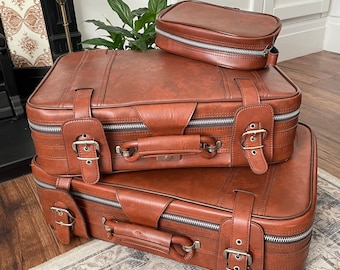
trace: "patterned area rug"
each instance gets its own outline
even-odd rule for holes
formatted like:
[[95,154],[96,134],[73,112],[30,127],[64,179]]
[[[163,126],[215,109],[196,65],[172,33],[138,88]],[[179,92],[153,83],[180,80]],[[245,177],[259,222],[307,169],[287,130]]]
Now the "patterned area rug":
[[[33,270],[96,270],[100,269],[127,270],[135,269],[142,270],[200,270],[203,268],[182,264],[150,254],[129,248],[98,240],[93,240],[88,243],[74,249],[32,269]],[[306,270],[327,270],[340,269],[340,179],[335,177],[320,169],[318,180],[318,200],[312,240],[309,255],[307,261]]]

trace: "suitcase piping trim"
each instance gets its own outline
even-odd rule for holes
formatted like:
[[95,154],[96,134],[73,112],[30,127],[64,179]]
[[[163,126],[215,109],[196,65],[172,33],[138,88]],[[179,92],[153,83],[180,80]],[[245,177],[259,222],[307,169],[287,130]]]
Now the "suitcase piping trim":
[[[191,218],[185,217],[178,215],[166,213],[161,214],[161,218],[172,221],[193,226],[211,230],[215,231],[219,231],[220,227],[220,224],[209,222]],[[303,232],[292,236],[285,236],[271,235],[265,234],[264,239],[266,242],[278,244],[289,244],[297,242],[307,238],[311,235],[313,230],[313,226],[312,226]],[[118,202],[105,199],[94,196],[73,191],[70,192],[72,196],[102,204],[116,208],[121,209],[121,205]],[[50,189],[56,189],[54,186],[40,181],[38,179],[34,178],[37,185],[43,188]]]

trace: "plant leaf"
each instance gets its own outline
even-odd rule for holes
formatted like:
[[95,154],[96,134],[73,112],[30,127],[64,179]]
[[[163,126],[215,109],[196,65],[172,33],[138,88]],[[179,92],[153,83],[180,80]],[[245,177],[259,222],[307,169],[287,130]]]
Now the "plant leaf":
[[135,10],[132,11],[133,16],[136,17],[142,16],[143,14],[148,12],[149,10],[149,9],[145,7],[143,8],[139,8]]
[[98,27],[97,30],[103,30],[107,31],[112,37],[112,34],[119,34],[124,35],[128,37],[134,37],[134,35],[132,33],[125,29],[121,27],[111,26],[113,25],[108,25],[100,21],[96,20],[87,20],[84,22],[92,23],[96,25]]
[[109,4],[113,11],[115,11],[120,18],[124,24],[126,24],[132,28],[133,28],[133,15],[129,6],[122,0],[108,0],[108,4]]
[[113,45],[114,49],[118,49],[120,50],[124,49],[125,39],[123,35],[117,34],[114,39]]
[[96,47],[101,46],[107,47],[109,49],[116,49],[114,43],[105,39],[101,38],[94,38],[92,39],[88,39],[81,42],[82,44],[93,45]]
[[140,50],[144,52],[147,50],[147,45],[145,41],[141,38],[137,38],[139,39],[129,41],[129,47],[133,50]]
[[101,28],[101,29],[105,30],[111,34],[111,33],[123,35],[127,37],[129,37],[133,38],[134,36],[131,32],[123,28],[119,27],[106,25],[105,27]]
[[141,17],[137,20],[136,19],[135,24],[134,31],[137,32],[141,29],[147,24],[151,22],[154,22],[156,17],[156,13],[151,12],[147,12]]
[[152,12],[156,13],[156,14],[158,13],[167,7],[167,0],[149,0],[148,5],[149,11]]
[[101,27],[107,24],[105,24],[105,23],[99,20],[86,20],[85,22],[89,23],[93,23],[95,25],[99,27]]

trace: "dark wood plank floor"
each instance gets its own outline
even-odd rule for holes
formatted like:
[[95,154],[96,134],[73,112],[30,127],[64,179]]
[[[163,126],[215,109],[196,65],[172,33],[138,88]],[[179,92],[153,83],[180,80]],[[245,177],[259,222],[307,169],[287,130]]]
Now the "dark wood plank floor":
[[319,166],[340,179],[340,142],[339,144],[340,136],[340,55],[324,51],[319,53],[309,55],[280,63],[279,65],[290,78],[299,86],[302,91],[302,104],[301,108],[300,121],[309,125],[314,131],[318,139],[319,161]]
[[[74,247],[87,241],[86,239],[74,238],[70,245],[63,245],[57,242],[53,234],[43,219],[36,196],[32,175],[29,174],[0,184],[0,269],[28,269],[69,250]],[[340,160],[338,155],[340,151],[340,72],[340,55],[327,52],[321,52],[280,63],[281,67],[303,91],[303,101],[301,111],[300,120],[312,127],[318,137],[319,155],[319,166],[340,178]]]

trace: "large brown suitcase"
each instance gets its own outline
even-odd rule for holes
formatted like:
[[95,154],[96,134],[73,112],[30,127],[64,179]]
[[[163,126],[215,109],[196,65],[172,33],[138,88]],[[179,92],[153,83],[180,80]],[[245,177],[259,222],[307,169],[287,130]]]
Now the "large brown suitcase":
[[267,14],[253,12],[232,8],[219,6],[208,3],[193,1],[182,1],[162,11],[158,16],[156,23],[156,43],[158,47],[169,52],[217,65],[229,68],[248,70],[252,70],[262,68],[268,65],[275,65],[278,55],[278,50],[273,46],[281,28],[281,23],[278,17]]
[[81,174],[86,182],[94,183],[100,180],[100,173],[110,173],[114,171],[188,167],[225,167],[250,165],[253,171],[260,174],[267,170],[267,163],[274,163],[287,160],[293,151],[293,145],[301,100],[301,92],[276,66],[254,71],[237,71],[223,68],[157,50],[144,52],[126,51],[94,50],[68,54],[60,58],[27,101],[27,113],[39,164],[50,174]]
[[32,167],[42,208],[47,221],[55,230],[58,237],[64,243],[68,243],[72,234],[84,237],[93,237],[139,249],[182,262],[216,270],[229,269],[254,270],[271,269],[302,270],[309,250],[316,199],[317,158],[315,138],[308,127],[299,124],[295,141],[295,150],[291,159],[283,163],[271,165],[264,175],[254,175],[248,167],[236,168],[189,168],[156,170],[118,173],[104,176],[96,185],[86,184],[81,177],[57,177],[49,175],[42,169],[37,160],[33,160]]

